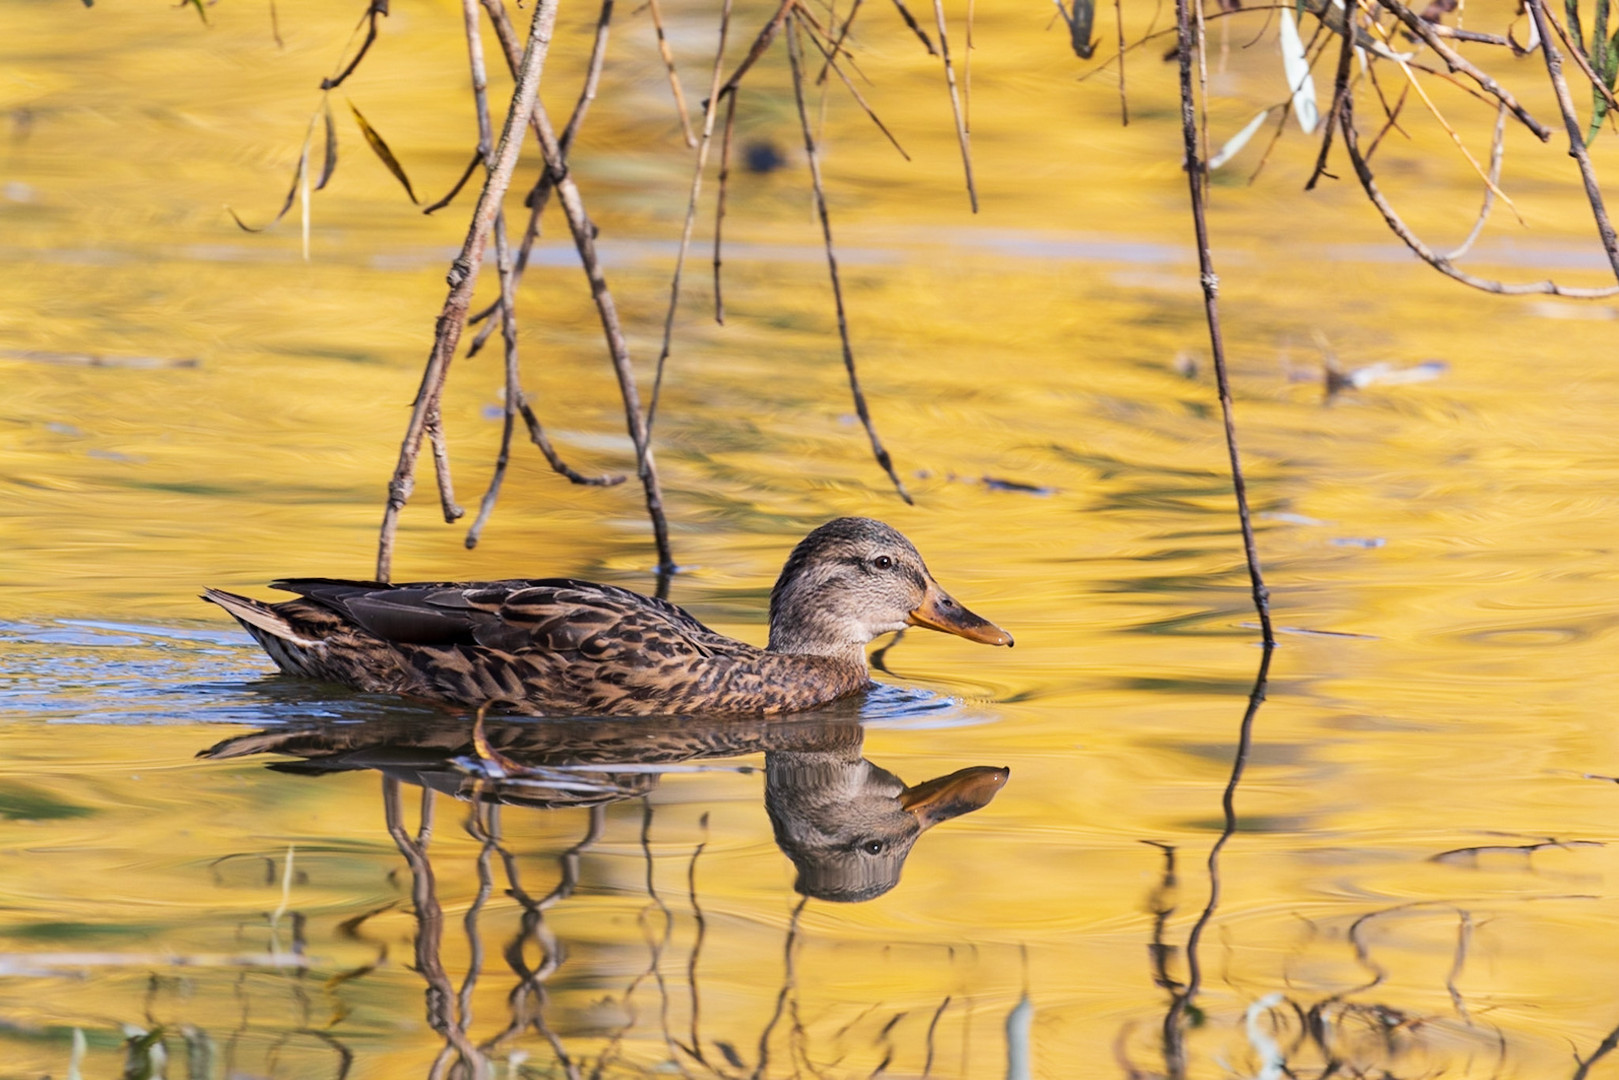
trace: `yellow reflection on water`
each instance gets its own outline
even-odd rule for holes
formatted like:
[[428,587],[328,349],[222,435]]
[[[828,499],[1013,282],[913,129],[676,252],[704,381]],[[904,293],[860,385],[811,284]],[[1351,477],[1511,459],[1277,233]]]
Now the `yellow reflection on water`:
[[[793,541],[838,513],[878,515],[906,531],[953,594],[1018,636],[1011,652],[913,633],[887,657],[893,682],[963,699],[936,712],[902,707],[866,732],[865,756],[911,782],[981,762],[1012,768],[996,803],[928,834],[894,892],[862,905],[798,904],[751,772],[668,776],[650,800],[614,804],[548,924],[568,956],[547,986],[546,1022],[570,1054],[633,1074],[692,1056],[689,962],[703,912],[699,1049],[725,1075],[811,1064],[831,1075],[997,1076],[1006,1070],[1008,1021],[1027,991],[1036,1076],[1162,1069],[1158,1029],[1185,957],[1150,946],[1182,943],[1208,892],[1202,872],[1256,655],[1189,243],[1172,81],[1148,47],[1130,56],[1132,125],[1120,129],[1109,75],[1087,81],[1044,11],[982,2],[974,31],[972,123],[982,213],[968,216],[940,72],[888,10],[867,12],[859,55],[873,104],[916,160],[907,165],[834,87],[826,115],[828,180],[861,372],[877,423],[918,506],[894,499],[853,421],[783,63],[771,58],[742,104],[740,139],[773,145],[788,167],[735,177],[727,223],[727,326],[712,325],[705,253],[694,254],[656,437],[680,564],[671,596],[726,633],[762,641],[766,592]],[[190,10],[34,8],[2,4],[0,378],[0,1055],[18,1075],[64,1070],[77,1027],[99,1076],[123,1062],[123,1025],[207,1034],[215,1067],[322,1076],[349,1050],[355,1076],[425,1075],[446,1043],[424,1016],[413,883],[370,771],[306,779],[192,756],[225,736],[318,717],[355,721],[387,706],[282,681],[196,593],[204,585],[253,591],[277,575],[369,575],[382,500],[470,197],[430,218],[411,207],[339,109],[341,164],[314,204],[307,264],[294,215],[262,236],[238,232],[223,207],[260,222],[280,205],[308,119],[359,11],[280,3],[278,47],[263,7],[212,5],[206,29]],[[1213,225],[1242,441],[1276,613],[1283,635],[1208,936],[1194,1075],[1260,1069],[1248,1020],[1286,1046],[1316,1014],[1365,1067],[1416,1076],[1503,1072],[1539,1076],[1595,1049],[1613,1025],[1610,849],[1545,843],[1608,838],[1619,757],[1611,731],[1617,378],[1608,357],[1613,305],[1490,299],[1446,283],[1405,256],[1346,179],[1300,196],[1316,147],[1290,127],[1256,183],[1217,182]],[[621,10],[603,90],[575,160],[644,381],[650,379],[688,176],[646,12]],[[406,514],[395,571],[400,580],[578,574],[650,589],[653,554],[635,487],[571,488],[521,446],[482,544],[439,522],[427,476]],[[634,471],[594,312],[554,218],[522,292],[525,384],[563,454],[582,471]],[[474,141],[458,7],[397,6],[348,93],[432,198],[454,182]],[[1509,130],[1507,185],[1532,229],[1499,212],[1477,258],[1505,278],[1601,281],[1562,152]],[[457,930],[481,893],[466,805],[441,796],[431,844],[447,974],[457,991],[480,941],[487,975],[468,994],[473,1038],[494,1038],[510,1017],[511,974],[493,956],[523,930],[523,904],[497,889],[480,938]],[[1476,182],[1432,118],[1410,116],[1412,140],[1380,149],[1384,180],[1423,235],[1460,239],[1477,209]],[[499,443],[499,359],[456,359],[444,408],[461,504],[475,506]],[[1230,132],[1282,91],[1271,37],[1244,49],[1257,24],[1211,40],[1211,133]],[[505,808],[503,822],[522,882],[543,896],[590,825],[589,811]],[[1377,383],[1325,400],[1319,332],[1346,367],[1446,365],[1427,382]],[[665,10],[691,101],[700,99],[713,12],[682,3]],[[566,8],[548,75],[553,113],[568,109],[594,11]],[[1495,117],[1453,93],[1445,115],[1481,151]],[[556,1046],[532,1026],[503,1045],[549,1076]],[[1500,60],[1537,116],[1554,115],[1526,60]],[[1468,25],[1504,25],[1506,5],[1484,4]]]

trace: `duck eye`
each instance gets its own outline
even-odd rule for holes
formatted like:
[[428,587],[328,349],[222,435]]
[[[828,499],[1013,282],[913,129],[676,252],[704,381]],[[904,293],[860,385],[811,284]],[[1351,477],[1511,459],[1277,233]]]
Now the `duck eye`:
[[868,854],[873,856],[880,855],[884,852],[886,845],[882,840],[874,839],[865,840],[861,845],[861,849]]
[[885,555],[879,555],[872,560],[873,567],[878,570],[890,570],[894,565],[892,557]]

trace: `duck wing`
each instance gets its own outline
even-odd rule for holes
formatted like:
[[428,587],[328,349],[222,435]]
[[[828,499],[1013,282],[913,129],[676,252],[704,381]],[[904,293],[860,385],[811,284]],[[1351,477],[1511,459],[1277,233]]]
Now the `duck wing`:
[[394,644],[425,646],[477,646],[515,655],[538,652],[597,662],[631,657],[642,650],[658,662],[725,655],[748,647],[714,632],[678,606],[619,587],[569,579],[521,579],[476,583],[420,583],[393,585],[376,582],[327,579],[291,579],[273,582],[272,587],[295,592],[343,617],[371,635]]

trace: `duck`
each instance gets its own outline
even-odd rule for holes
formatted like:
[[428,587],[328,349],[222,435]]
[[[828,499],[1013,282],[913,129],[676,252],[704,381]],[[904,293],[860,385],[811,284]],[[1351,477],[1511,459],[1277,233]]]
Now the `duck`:
[[677,605],[621,587],[563,578],[397,584],[323,578],[289,578],[269,584],[298,598],[273,604],[208,587],[201,596],[233,615],[285,674],[344,685],[365,692],[402,695],[443,705],[540,716],[771,715],[800,711],[863,692],[872,685],[865,649],[875,638],[920,626],[993,646],[1013,646],[1012,635],[967,609],[937,584],[914,545],[892,526],[867,517],[841,517],[812,530],[791,552],[770,594],[768,644],[762,648],[718,634]]

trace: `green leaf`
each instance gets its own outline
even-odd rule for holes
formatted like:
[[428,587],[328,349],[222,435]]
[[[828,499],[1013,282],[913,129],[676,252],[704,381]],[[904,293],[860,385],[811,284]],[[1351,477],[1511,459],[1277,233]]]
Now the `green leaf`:
[[402,183],[413,205],[418,202],[406,173],[383,139],[350,101],[350,107],[369,145],[393,175]]

